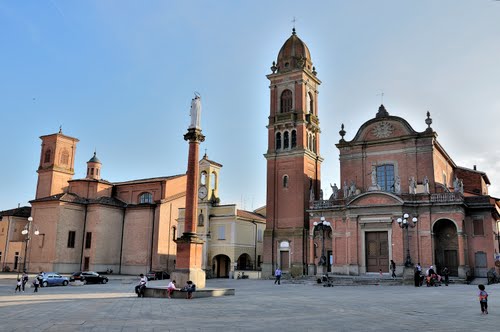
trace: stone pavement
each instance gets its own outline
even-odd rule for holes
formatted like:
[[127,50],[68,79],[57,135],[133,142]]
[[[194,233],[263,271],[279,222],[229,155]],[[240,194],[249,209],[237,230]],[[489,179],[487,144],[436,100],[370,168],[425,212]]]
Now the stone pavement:
[[[271,331],[276,330],[299,331],[410,331],[422,330],[437,331],[496,331],[500,325],[500,284],[488,286],[490,315],[481,315],[477,295],[477,285],[454,285],[433,288],[406,286],[338,286],[330,288],[321,287],[313,282],[291,282],[284,280],[281,285],[274,285],[272,280],[239,280],[217,279],[207,280],[207,287],[224,288],[236,288],[236,296],[204,298],[190,300],[180,299],[137,298],[133,292],[135,283],[130,283],[130,279],[113,279],[106,285],[92,285],[42,288],[38,294],[33,294],[30,288],[23,294],[14,294],[15,283],[13,279],[0,279],[0,331]],[[167,281],[154,281],[154,285],[164,285]]]

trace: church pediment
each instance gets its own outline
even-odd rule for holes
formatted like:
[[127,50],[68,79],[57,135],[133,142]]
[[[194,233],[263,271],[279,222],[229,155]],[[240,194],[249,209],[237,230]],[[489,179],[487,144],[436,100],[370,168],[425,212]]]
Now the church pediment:
[[369,193],[364,193],[357,196],[352,199],[347,205],[351,207],[360,206],[373,206],[396,205],[403,205],[403,200],[397,196],[393,194],[385,192],[367,192]]
[[377,118],[367,122],[361,127],[352,142],[361,141],[372,141],[388,139],[413,135],[417,134],[404,119],[396,117],[388,117],[379,119]]

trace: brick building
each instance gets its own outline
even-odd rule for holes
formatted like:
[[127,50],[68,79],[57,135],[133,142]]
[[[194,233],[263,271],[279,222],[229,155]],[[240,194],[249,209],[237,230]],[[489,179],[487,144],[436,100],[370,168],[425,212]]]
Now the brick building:
[[447,265],[453,275],[463,277],[468,273],[484,277],[488,269],[494,266],[494,258],[499,249],[498,241],[500,212],[499,200],[488,195],[489,180],[485,172],[458,166],[438,142],[429,112],[425,121],[427,129],[422,132],[415,131],[405,119],[390,115],[382,104],[374,118],[364,123],[350,141],[345,139],[346,132],[342,124],[340,133],[341,137],[336,145],[340,153],[340,184],[333,184],[330,198],[322,198],[320,182],[319,125],[316,97],[319,84],[308,48],[294,33],[282,47],[268,77],[271,91],[267,160],[267,228],[265,234],[265,244],[263,274],[269,276],[277,265],[293,276],[304,274],[312,275],[327,272],[355,275],[381,271],[388,272],[390,259],[395,260],[398,275],[417,261],[424,266],[435,265],[439,271]]
[[36,196],[32,203],[31,214],[34,226],[41,232],[40,236],[32,236],[27,252],[29,271],[55,271],[63,273],[81,270],[91,270],[104,271],[111,268],[115,273],[132,274],[144,273],[150,270],[162,270],[171,271],[175,268],[176,246],[175,240],[176,234],[178,209],[185,205],[186,174],[112,183],[101,178],[101,163],[95,154],[87,163],[87,176],[82,179],[73,179],[74,171],[74,158],[78,139],[65,135],[60,130],[59,133],[41,136],[42,143]]

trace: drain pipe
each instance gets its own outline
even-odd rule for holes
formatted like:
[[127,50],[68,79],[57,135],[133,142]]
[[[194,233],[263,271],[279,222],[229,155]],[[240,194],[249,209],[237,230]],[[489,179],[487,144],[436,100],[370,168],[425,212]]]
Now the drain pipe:
[[122,261],[123,249],[124,231],[125,222],[126,210],[126,206],[123,210],[122,225],[121,238],[120,249],[119,268],[119,272],[117,273],[121,274],[122,270]]

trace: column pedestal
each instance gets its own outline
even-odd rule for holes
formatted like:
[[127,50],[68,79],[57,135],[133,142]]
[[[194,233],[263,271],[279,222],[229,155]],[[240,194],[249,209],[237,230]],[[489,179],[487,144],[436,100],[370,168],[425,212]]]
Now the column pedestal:
[[176,268],[171,275],[171,280],[176,280],[176,285],[180,288],[184,286],[189,279],[195,284],[197,288],[204,288],[206,284],[206,277],[205,272],[202,268],[202,259],[203,245],[204,241],[197,237],[196,234],[190,233],[184,233],[182,237],[176,240],[177,246],[177,263]]

